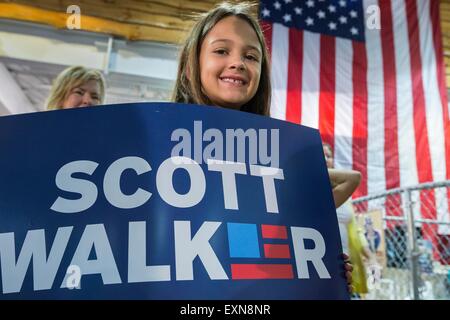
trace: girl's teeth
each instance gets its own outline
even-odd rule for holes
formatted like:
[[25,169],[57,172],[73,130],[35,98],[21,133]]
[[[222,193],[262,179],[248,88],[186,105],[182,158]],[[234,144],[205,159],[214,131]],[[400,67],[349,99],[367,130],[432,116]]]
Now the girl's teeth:
[[239,80],[232,79],[228,78],[223,78],[223,81],[234,83],[243,84],[243,81]]

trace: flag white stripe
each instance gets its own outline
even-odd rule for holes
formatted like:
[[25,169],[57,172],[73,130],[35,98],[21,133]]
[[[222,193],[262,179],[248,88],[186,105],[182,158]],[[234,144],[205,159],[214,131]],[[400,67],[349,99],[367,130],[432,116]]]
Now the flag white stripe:
[[335,138],[334,143],[335,155],[335,167],[338,168],[352,169],[352,145],[353,123],[353,81],[352,76],[353,56],[352,41],[347,39],[336,38],[336,72],[335,116]]
[[271,74],[272,85],[271,117],[274,118],[284,120],[286,119],[287,82],[288,74],[289,50],[289,28],[274,22],[272,32],[272,76]]
[[404,187],[418,184],[418,178],[416,158],[416,147],[414,131],[413,108],[413,96],[411,84],[410,57],[408,42],[409,42],[405,3],[402,1],[392,1],[392,14],[395,54],[396,76],[397,97],[398,137],[398,144],[400,183],[400,187]]
[[[384,145],[385,141],[384,130],[384,89],[383,66],[383,60],[381,48],[381,37],[380,30],[365,28],[366,32],[367,72],[368,108],[368,121],[367,125],[368,129],[367,146],[367,190],[368,194],[378,193],[386,190],[385,175],[385,166]],[[364,12],[367,12],[367,7],[374,5],[378,5],[378,1],[374,0],[369,0],[364,2]]]
[[318,129],[319,119],[319,104],[320,82],[320,35],[306,31],[304,32],[303,47],[303,58],[302,89],[302,101],[301,124],[307,126]]

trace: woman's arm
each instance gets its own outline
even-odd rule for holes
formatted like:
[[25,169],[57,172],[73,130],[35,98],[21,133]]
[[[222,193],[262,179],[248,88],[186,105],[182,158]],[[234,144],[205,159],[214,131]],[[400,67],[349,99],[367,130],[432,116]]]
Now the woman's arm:
[[328,171],[330,178],[335,206],[337,208],[343,204],[352,194],[360,184],[361,177],[361,173],[357,171],[352,170],[348,170],[328,169]]

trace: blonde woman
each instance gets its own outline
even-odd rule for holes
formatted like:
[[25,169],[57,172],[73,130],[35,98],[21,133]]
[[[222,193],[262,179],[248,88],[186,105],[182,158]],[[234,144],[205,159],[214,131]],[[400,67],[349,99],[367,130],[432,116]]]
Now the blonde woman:
[[99,71],[79,66],[74,66],[68,68],[61,72],[55,80],[49,96],[46,102],[46,110],[66,109],[75,108],[98,105],[104,103],[105,93],[105,81],[103,76]]

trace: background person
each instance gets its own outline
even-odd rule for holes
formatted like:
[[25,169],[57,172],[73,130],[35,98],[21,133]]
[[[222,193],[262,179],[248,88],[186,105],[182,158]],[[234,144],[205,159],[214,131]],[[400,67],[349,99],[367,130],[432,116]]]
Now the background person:
[[79,66],[73,66],[62,71],[55,80],[46,103],[46,110],[66,109],[83,107],[99,105],[104,103],[105,95],[105,81],[103,76],[99,71]]
[[[350,196],[359,184],[362,175],[356,171],[351,171],[347,173],[339,173],[340,178],[336,181],[341,181],[341,185],[346,183],[352,186],[353,190],[345,201],[341,204],[336,203],[336,211],[339,224],[339,228],[343,252],[349,255],[350,261],[353,267],[352,278],[352,283],[355,295],[364,294],[368,293],[367,282],[367,277],[365,268],[363,258],[370,260],[371,257],[367,242],[362,231],[359,227],[356,221],[353,207]],[[323,149],[328,169],[334,168],[334,161],[332,148],[329,144],[323,143]],[[333,190],[337,188],[345,188],[341,186],[334,180],[330,178]]]

